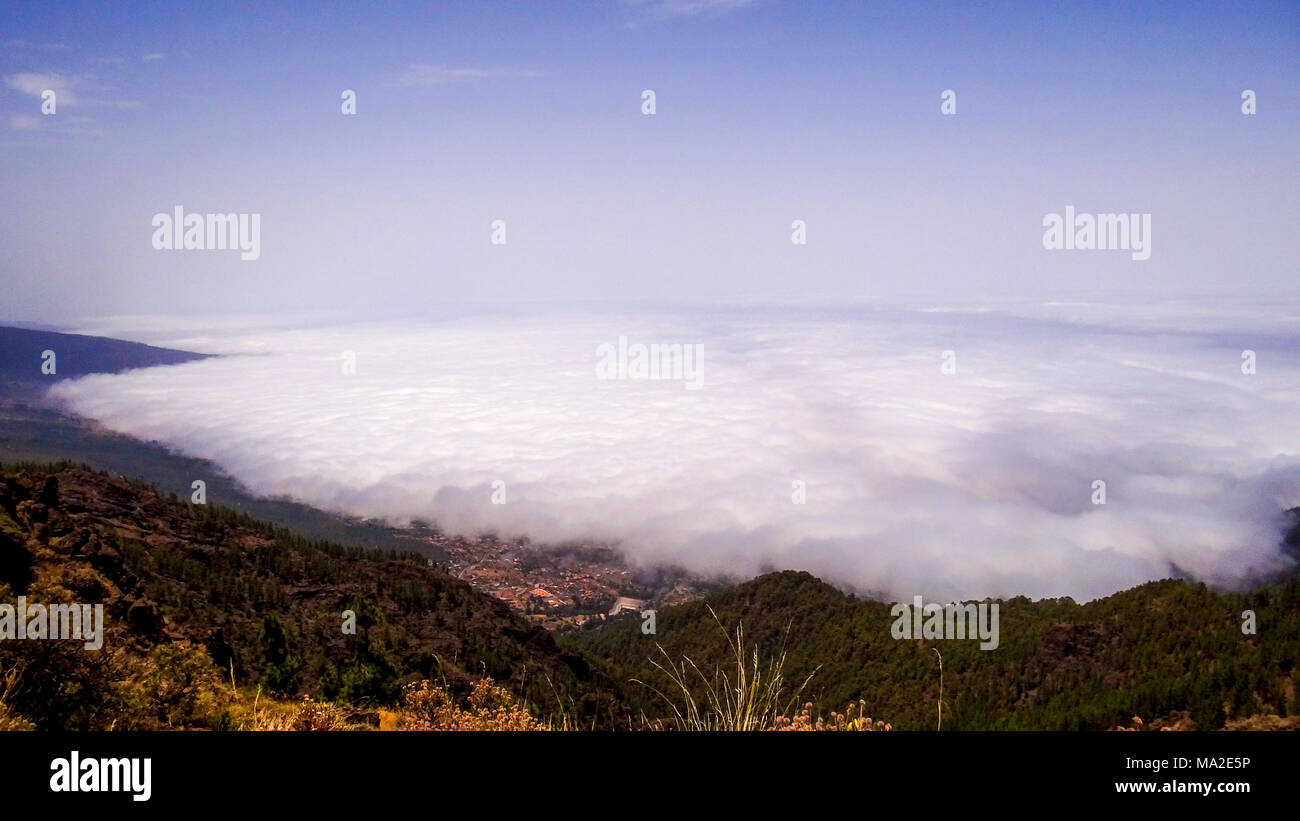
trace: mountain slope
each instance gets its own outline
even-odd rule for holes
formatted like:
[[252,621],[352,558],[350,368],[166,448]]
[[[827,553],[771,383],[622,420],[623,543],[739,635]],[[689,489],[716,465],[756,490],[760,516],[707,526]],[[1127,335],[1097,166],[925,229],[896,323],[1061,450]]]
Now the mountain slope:
[[[209,355],[169,349],[109,338],[8,326],[1,326],[0,331],[0,377],[6,382],[47,382],[99,373],[116,373],[135,368],[178,364],[208,357]],[[42,370],[45,350],[55,353],[55,374],[45,374]]]
[[[669,693],[675,689],[648,660],[665,661],[658,644],[677,662],[685,655],[710,672],[713,661],[728,658],[726,638],[708,608],[729,630],[742,623],[745,637],[766,659],[786,648],[785,680],[796,684],[815,673],[802,701],[813,701],[823,713],[864,699],[867,713],[900,729],[935,728],[940,685],[937,649],[943,660],[943,729],[1105,729],[1128,724],[1134,714],[1165,724],[1211,729],[1256,715],[1297,715],[1296,664],[1300,657],[1300,577],[1248,594],[1222,594],[1175,579],[1150,583],[1081,606],[1068,599],[1031,600],[1022,597],[1000,602],[1000,647],[983,652],[974,640],[894,640],[889,604],[851,597],[807,574],[787,571],[760,577],[714,597],[659,611],[656,636],[642,636],[639,621],[613,625],[582,638],[583,647],[611,662],[611,675],[625,681],[636,678]],[[665,705],[644,688],[630,692],[636,709],[663,716]],[[1258,615],[1258,635],[1243,635],[1241,613],[1250,608]]]
[[[607,679],[577,651],[511,613],[505,605],[452,578],[422,558],[314,543],[225,509],[184,503],[146,486],[66,464],[47,468],[27,466],[0,474],[0,601],[104,603],[106,629],[103,651],[87,651],[76,641],[0,641],[0,672],[22,670],[22,683],[1,698],[38,727],[92,728],[114,726],[154,726],[160,718],[120,702],[123,681],[137,679],[143,666],[182,647],[204,648],[184,658],[200,672],[286,696],[305,693],[361,705],[391,703],[399,699],[401,682],[419,679],[445,680],[454,691],[465,693],[479,676],[491,676],[545,717],[563,712],[588,725],[608,726],[620,718],[619,685]],[[356,613],[356,634],[343,633],[343,610]]]

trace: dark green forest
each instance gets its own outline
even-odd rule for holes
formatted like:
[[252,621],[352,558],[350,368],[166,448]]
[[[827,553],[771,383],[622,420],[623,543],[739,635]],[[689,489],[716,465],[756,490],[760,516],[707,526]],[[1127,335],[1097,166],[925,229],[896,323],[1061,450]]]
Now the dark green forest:
[[[1000,647],[983,652],[975,640],[894,640],[889,604],[849,596],[806,573],[781,571],[738,585],[719,596],[659,612],[656,636],[643,635],[638,621],[617,624],[583,637],[583,645],[591,654],[608,660],[610,675],[672,692],[665,675],[648,662],[662,657],[658,645],[675,661],[687,656],[705,669],[728,657],[727,639],[709,608],[728,629],[742,623],[745,637],[767,659],[786,651],[785,677],[792,687],[814,674],[801,700],[836,711],[863,699],[868,715],[890,722],[895,729],[933,729],[937,726],[940,677],[936,648],[943,658],[943,729],[1099,730],[1128,725],[1135,714],[1149,727],[1155,719],[1189,719],[1196,729],[1212,729],[1257,714],[1295,715],[1295,661],[1300,658],[1300,580],[1294,577],[1251,593],[1216,593],[1203,585],[1171,580],[1149,583],[1082,605],[1065,598],[1034,601],[1021,597],[1000,601]],[[664,708],[648,687],[633,688],[634,709],[654,716]],[[1241,613],[1250,608],[1258,615],[1257,635],[1243,635]]]

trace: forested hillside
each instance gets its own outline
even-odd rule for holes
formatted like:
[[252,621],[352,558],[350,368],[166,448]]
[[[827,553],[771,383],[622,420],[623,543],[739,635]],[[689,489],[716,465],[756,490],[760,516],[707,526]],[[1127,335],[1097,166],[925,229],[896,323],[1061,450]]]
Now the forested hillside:
[[[213,683],[258,688],[268,697],[312,696],[367,708],[401,701],[403,683],[427,679],[465,695],[480,677],[490,677],[544,718],[562,715],[585,726],[608,726],[620,719],[620,684],[607,679],[570,646],[417,556],[375,552],[310,541],[223,508],[188,504],[141,485],[75,466],[25,466],[0,473],[0,601],[104,603],[104,649],[87,651],[79,641],[0,640],[0,702],[36,727],[119,729],[220,724],[220,717],[203,713],[200,702]],[[355,635],[343,631],[343,611],[356,613]]]
[[[1295,578],[1249,594],[1219,594],[1201,585],[1172,580],[1149,583],[1081,606],[1068,599],[1031,601],[1023,597],[1000,602],[1000,647],[983,652],[975,640],[894,640],[889,604],[851,597],[805,573],[781,572],[743,583],[716,597],[659,612],[656,636],[642,635],[639,621],[613,625],[582,639],[591,653],[611,660],[611,674],[623,680],[637,679],[671,694],[673,687],[650,660],[664,661],[657,644],[676,662],[686,655],[707,672],[728,654],[727,639],[709,609],[730,629],[743,623],[745,638],[767,659],[786,649],[785,679],[795,685],[814,673],[803,698],[824,711],[864,700],[867,714],[891,722],[895,729],[933,729],[937,726],[940,677],[938,650],[943,656],[943,729],[1109,729],[1142,716],[1143,725],[1206,729],[1250,725],[1253,716],[1297,714],[1295,662],[1300,658],[1300,582]],[[660,714],[665,705],[644,686],[632,695],[637,709]],[[1258,635],[1243,635],[1241,613],[1252,608],[1258,616]]]
[[[971,640],[895,640],[889,604],[848,595],[803,572],[767,574],[704,600],[659,610],[655,635],[644,635],[638,618],[615,621],[574,640],[553,635],[419,557],[315,543],[221,507],[190,504],[146,486],[80,467],[19,465],[0,473],[0,602],[103,603],[105,614],[104,648],[89,651],[76,641],[0,640],[0,725],[79,729],[232,726],[220,688],[288,702],[307,696],[360,710],[412,702],[403,685],[416,685],[416,704],[428,703],[427,681],[462,699],[490,676],[500,692],[552,727],[650,727],[672,709],[650,688],[675,693],[664,672],[653,664],[690,658],[707,676],[717,667],[737,672],[727,633],[742,625],[747,653],[757,649],[763,668],[784,651],[787,697],[810,674],[812,680],[790,712],[810,702],[813,717],[847,707],[903,730],[937,726],[942,653],[943,729],[1109,729],[1141,716],[1142,726],[1204,729],[1295,725],[1295,661],[1300,658],[1300,578],[1293,575],[1250,593],[1222,593],[1180,580],[1153,582],[1083,605],[1067,600],[1000,600],[999,647],[984,652]],[[1257,633],[1242,633],[1242,612],[1255,612]],[[343,631],[344,610],[356,614],[356,633]],[[453,712],[437,726],[462,726]],[[515,725],[513,713],[486,726]]]

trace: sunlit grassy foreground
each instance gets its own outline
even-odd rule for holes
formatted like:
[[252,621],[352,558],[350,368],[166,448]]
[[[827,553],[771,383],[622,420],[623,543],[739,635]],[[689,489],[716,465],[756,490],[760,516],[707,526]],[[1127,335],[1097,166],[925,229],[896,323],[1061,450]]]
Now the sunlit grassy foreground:
[[[709,676],[689,657],[676,663],[660,645],[663,662],[651,661],[671,683],[664,689],[645,684],[669,705],[672,717],[665,719],[642,717],[638,725],[629,729],[691,731],[887,731],[892,725],[866,715],[864,700],[850,705],[842,712],[831,711],[827,716],[817,715],[813,703],[799,701],[816,671],[790,690],[783,673],[786,656],[784,646],[764,664],[756,647],[746,648],[743,625],[729,633],[713,614],[730,647],[729,665],[716,665]],[[533,716],[511,693],[488,677],[476,681],[467,699],[460,703],[445,685],[423,681],[406,686],[402,706],[366,714],[369,728],[384,730],[517,731],[582,730],[569,716],[559,715],[543,721]],[[339,706],[307,700],[300,703],[253,700],[232,722],[234,729],[307,731],[358,729],[355,712]]]
[[[224,682],[199,647],[180,642],[157,649],[138,677],[120,684],[142,711],[168,716],[166,725],[179,729],[210,729],[232,731],[342,731],[346,730],[451,731],[570,731],[586,729],[565,712],[539,719],[519,698],[487,676],[474,682],[467,695],[460,697],[444,682],[419,681],[405,686],[399,705],[369,708],[314,700],[308,696],[300,700],[270,697],[259,687],[236,687],[232,679]],[[731,634],[718,621],[730,648],[729,664],[715,666],[709,676],[689,657],[676,663],[660,645],[663,662],[651,661],[670,682],[664,689],[645,684],[668,704],[670,717],[632,720],[626,729],[649,731],[855,731],[890,730],[890,724],[867,717],[863,700],[848,706],[845,711],[819,715],[811,702],[799,702],[813,675],[789,690],[783,672],[786,656],[784,646],[764,664],[757,647],[747,648],[741,625]],[[34,671],[14,668],[0,671],[0,729],[31,729],[29,724],[9,709],[5,699]],[[121,729],[132,725],[126,720],[114,723]]]

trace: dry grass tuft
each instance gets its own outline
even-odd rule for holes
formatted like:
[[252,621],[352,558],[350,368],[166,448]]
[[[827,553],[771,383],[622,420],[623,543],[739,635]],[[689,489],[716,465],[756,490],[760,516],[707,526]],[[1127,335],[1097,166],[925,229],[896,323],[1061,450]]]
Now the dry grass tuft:
[[[665,665],[651,658],[651,663],[668,677],[680,703],[651,685],[635,680],[661,697],[672,709],[671,727],[680,730],[705,731],[758,731],[774,729],[786,722],[792,722],[791,710],[817,671],[812,673],[787,696],[783,670],[786,658],[785,647],[764,666],[760,664],[758,648],[747,651],[744,642],[743,624],[738,624],[733,639],[710,606],[709,611],[728,642],[734,664],[734,673],[715,666],[712,676],[708,676],[687,656],[676,664],[660,645]],[[646,721],[646,728],[662,730],[664,724]],[[697,690],[691,683],[695,681],[702,698],[696,698]]]

